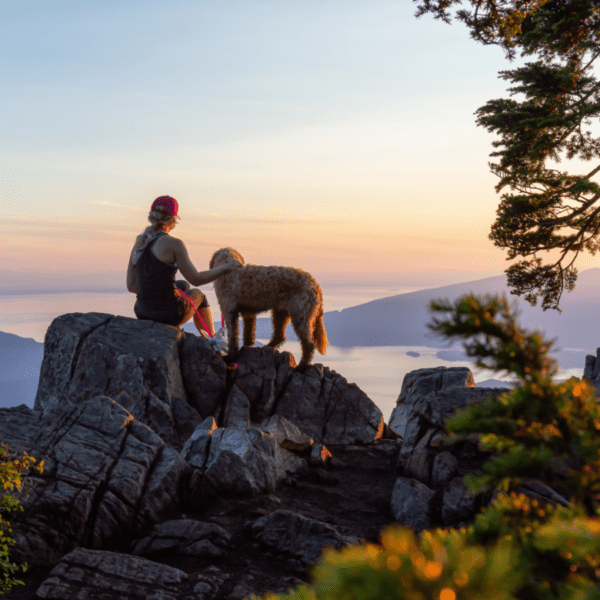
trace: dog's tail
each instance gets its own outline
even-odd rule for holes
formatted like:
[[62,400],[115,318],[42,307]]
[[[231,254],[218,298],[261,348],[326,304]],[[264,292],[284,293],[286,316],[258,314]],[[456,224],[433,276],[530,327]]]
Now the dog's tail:
[[321,305],[313,326],[313,341],[316,347],[320,354],[324,355],[326,353],[327,343],[328,342],[326,332],[324,327],[323,318],[323,309]]

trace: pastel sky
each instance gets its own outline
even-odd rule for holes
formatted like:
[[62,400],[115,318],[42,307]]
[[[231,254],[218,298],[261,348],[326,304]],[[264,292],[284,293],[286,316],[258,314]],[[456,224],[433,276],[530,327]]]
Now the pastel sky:
[[[179,200],[181,221],[172,234],[184,241],[198,270],[207,269],[211,254],[223,245],[237,248],[249,263],[295,265],[331,281],[344,277],[362,281],[390,280],[404,276],[454,269],[488,276],[506,269],[505,254],[487,239],[498,201],[487,165],[493,136],[475,125],[474,111],[489,99],[507,95],[496,72],[509,66],[500,49],[476,44],[461,24],[449,26],[428,17],[415,19],[415,3],[405,0],[286,1],[112,0],[22,0],[3,6],[0,21],[0,245],[4,268],[22,272],[86,273],[125,270],[135,237],[145,228],[152,199],[167,193]],[[583,267],[598,266],[590,259]]]

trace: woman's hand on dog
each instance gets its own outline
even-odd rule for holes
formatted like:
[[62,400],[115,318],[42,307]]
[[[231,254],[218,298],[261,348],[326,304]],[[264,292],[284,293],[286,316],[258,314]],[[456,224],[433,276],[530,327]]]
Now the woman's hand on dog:
[[224,264],[206,271],[199,273],[195,285],[203,285],[214,281],[234,269],[243,266],[238,260],[234,262],[228,262]]
[[225,273],[227,273],[235,269],[239,268],[243,266],[239,261],[231,261],[221,266],[226,267],[226,269]]

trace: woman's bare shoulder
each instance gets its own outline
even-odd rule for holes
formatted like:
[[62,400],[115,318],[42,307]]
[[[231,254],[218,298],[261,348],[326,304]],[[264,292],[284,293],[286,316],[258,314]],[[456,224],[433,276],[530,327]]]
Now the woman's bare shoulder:
[[181,239],[174,237],[169,234],[169,235],[165,237],[169,246],[174,249],[180,248],[185,245]]

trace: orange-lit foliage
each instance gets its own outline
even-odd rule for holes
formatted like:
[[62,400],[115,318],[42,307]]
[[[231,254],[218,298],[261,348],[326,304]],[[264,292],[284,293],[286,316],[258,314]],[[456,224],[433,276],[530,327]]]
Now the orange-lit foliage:
[[[32,466],[36,459],[26,454],[20,457],[13,456],[9,454],[10,447],[6,444],[0,442],[0,593],[8,591],[16,584],[25,584],[22,580],[15,579],[14,576],[20,568],[24,573],[27,569],[26,564],[20,566],[11,562],[9,558],[9,547],[15,543],[9,536],[12,532],[7,516],[18,510],[23,510],[15,493],[21,491],[23,473],[31,468],[43,473],[44,460],[36,467]],[[26,494],[31,490],[25,490]]]

